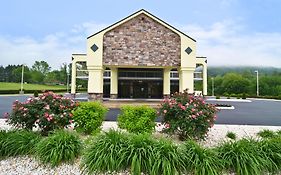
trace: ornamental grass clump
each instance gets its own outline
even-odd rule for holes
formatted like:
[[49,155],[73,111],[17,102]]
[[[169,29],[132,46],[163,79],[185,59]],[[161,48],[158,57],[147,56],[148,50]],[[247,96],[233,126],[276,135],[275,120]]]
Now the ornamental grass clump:
[[3,132],[1,132],[0,151],[2,153],[0,153],[2,157],[8,156],[14,156],[25,155],[34,154],[36,145],[41,139],[41,136],[37,133],[31,131],[23,130],[16,130],[14,131],[9,131],[5,133]]
[[241,140],[234,142],[227,142],[225,143],[221,146],[217,148],[218,154],[219,152],[219,158],[225,162],[224,167],[230,171],[234,171],[236,174],[240,175],[244,175],[261,174],[266,170],[273,166],[271,161],[267,159],[267,157],[261,149],[260,150],[259,144],[256,140],[250,139],[241,139]]
[[260,141],[258,147],[262,150],[264,154],[266,159],[271,162],[271,166],[267,166],[268,171],[271,172],[276,172],[281,170],[281,139],[280,137],[276,137],[276,138],[267,139]]
[[38,97],[30,97],[26,101],[22,103],[16,100],[13,104],[12,112],[9,116],[8,123],[16,127],[30,130],[34,127],[38,126],[40,129],[43,135],[47,135],[51,131],[58,129],[62,129],[69,126],[73,121],[72,116],[74,115],[70,112],[78,105],[78,103],[70,99],[63,97],[52,92],[46,92]]
[[257,135],[264,139],[267,139],[276,137],[277,135],[275,132],[267,129],[265,129],[263,130],[258,132]]
[[125,133],[118,131],[111,130],[96,137],[86,150],[84,156],[83,154],[81,166],[84,173],[92,174],[97,173],[116,172],[124,170],[128,167],[127,151],[128,145],[128,137]]
[[57,130],[52,134],[42,140],[37,144],[36,149],[36,154],[40,161],[46,164],[50,162],[51,166],[56,166],[63,162],[68,162],[72,163],[80,154],[82,147],[81,141],[77,135],[71,132],[63,130]]
[[121,107],[121,114],[118,115],[118,126],[122,129],[126,129],[128,132],[133,133],[152,133],[155,129],[156,123],[155,125],[155,120],[157,117],[157,111],[151,107],[147,106],[133,106],[127,105]]
[[182,154],[186,168],[187,173],[198,175],[218,175],[222,173],[224,161],[219,158],[217,153],[214,149],[204,148],[197,144],[195,141],[189,140],[184,143],[183,147]]
[[74,110],[72,111],[73,113],[73,117],[75,124],[75,130],[79,131],[77,132],[82,132],[86,134],[94,134],[98,132],[99,131],[103,121],[104,121],[106,113],[107,113],[108,109],[105,107],[99,102],[81,102],[78,107]]
[[170,140],[169,140],[162,138],[160,140],[156,141],[153,145],[153,153],[152,162],[149,174],[155,175],[164,174],[162,175],[182,174],[182,171],[183,173],[185,169],[185,165],[183,159],[181,155],[181,149]]
[[172,97],[168,99],[164,99],[161,105],[159,112],[163,117],[163,123],[166,127],[162,131],[170,134],[174,134],[178,135],[180,140],[194,139],[197,140],[201,139],[205,139],[208,131],[213,126],[216,119],[216,114],[217,110],[214,105],[206,104],[202,97],[196,97],[187,93],[187,89],[182,93],[175,93]]
[[129,140],[128,147],[125,154],[127,158],[128,165],[132,174],[136,175],[140,175],[142,172],[149,175],[152,170],[152,164],[154,163],[156,155],[154,151],[154,146],[156,142],[156,140],[151,138],[151,136],[147,134],[142,134],[134,135],[135,134],[131,135]]
[[234,132],[227,132],[226,137],[233,140],[236,140],[237,136]]

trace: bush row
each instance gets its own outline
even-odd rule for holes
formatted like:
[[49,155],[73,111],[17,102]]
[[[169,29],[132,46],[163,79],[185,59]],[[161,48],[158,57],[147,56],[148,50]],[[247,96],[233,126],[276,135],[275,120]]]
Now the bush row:
[[[139,175],[143,173],[155,175],[162,174],[166,175],[181,174],[210,175],[216,175],[231,172],[241,175],[248,174],[257,174],[276,173],[281,171],[281,139],[280,132],[274,133],[275,137],[267,137],[261,140],[247,139],[226,142],[214,148],[205,148],[191,140],[186,141],[181,144],[176,144],[170,140],[165,138],[155,138],[147,134],[132,134],[111,130],[89,139],[88,145],[82,154],[81,165],[82,172],[92,174],[119,172],[130,170],[131,174]],[[42,163],[56,166],[64,162],[72,163],[82,152],[82,142],[76,134],[70,131],[58,130],[54,132],[47,137],[40,136],[40,134],[24,130],[17,130],[13,131],[0,131],[0,158],[2,159],[11,156],[28,155],[32,155],[39,159]]]
[[216,175],[230,172],[234,172],[239,175],[255,174],[274,173],[281,170],[281,136],[258,141],[251,139],[242,139],[238,141],[231,141],[224,143],[217,147],[213,148],[205,148],[191,140],[187,141],[182,144],[176,144],[169,140],[163,138],[159,139],[143,134],[133,135],[111,130],[109,132],[99,135],[90,145],[82,158],[82,167],[83,171],[92,174],[96,174],[108,172],[121,172],[126,170],[130,170],[132,174],[138,175],[142,173],[155,175],[160,174],[168,175],[177,174]]
[[[8,119],[8,123],[16,127],[32,130],[36,126],[39,128],[43,135],[56,129],[61,129],[69,127],[73,123],[76,130],[88,134],[93,134],[99,131],[108,109],[98,102],[83,102],[79,103],[51,92],[46,92],[37,97],[30,98],[26,101],[22,103],[18,101],[14,101],[12,113],[5,115]],[[165,125],[164,132],[174,135],[174,134],[178,135],[181,140],[191,139],[204,139],[207,133],[214,123],[216,119],[216,115],[217,110],[214,105],[205,103],[204,99],[200,97],[196,97],[187,93],[187,89],[182,93],[176,93],[170,98],[164,99],[161,104],[158,114],[163,116],[163,120],[162,124]],[[134,133],[152,133],[155,128],[155,120],[157,117],[157,110],[147,106],[123,106],[121,109],[121,113],[118,117],[118,125],[121,129],[125,129],[129,132]]]

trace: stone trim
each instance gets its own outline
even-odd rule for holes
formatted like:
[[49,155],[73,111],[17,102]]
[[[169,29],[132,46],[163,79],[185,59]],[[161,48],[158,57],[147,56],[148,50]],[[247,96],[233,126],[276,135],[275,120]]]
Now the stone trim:
[[91,101],[102,101],[103,99],[103,93],[88,93],[88,100]]

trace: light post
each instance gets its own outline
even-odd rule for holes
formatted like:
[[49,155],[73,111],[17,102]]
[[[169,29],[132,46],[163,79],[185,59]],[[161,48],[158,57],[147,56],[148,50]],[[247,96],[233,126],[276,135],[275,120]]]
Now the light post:
[[21,81],[21,85],[20,94],[24,94],[23,88],[24,76],[24,68],[25,64],[22,64],[22,68]]
[[69,93],[69,72],[68,65],[69,64],[65,63],[66,67],[66,71],[67,81],[67,85],[66,90],[67,88],[67,93]]
[[214,78],[213,77],[211,78],[212,82],[212,96],[214,96]]
[[256,93],[258,97],[259,95],[259,74],[258,70],[255,71],[256,75],[256,87],[257,85],[256,90],[257,90]]

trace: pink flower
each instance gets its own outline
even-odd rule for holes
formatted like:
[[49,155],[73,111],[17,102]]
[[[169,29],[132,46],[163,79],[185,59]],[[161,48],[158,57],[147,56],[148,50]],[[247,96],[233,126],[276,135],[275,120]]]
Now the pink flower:
[[193,112],[196,110],[193,108],[190,110]]
[[73,117],[73,114],[71,113],[68,114],[70,115],[68,116]]
[[73,120],[69,120],[69,123],[72,124],[73,122]]
[[51,106],[47,105],[43,108],[49,110],[51,108],[49,107]]
[[184,110],[187,108],[185,106],[181,106],[181,109]]
[[190,116],[194,119],[198,117],[195,115]]
[[8,118],[9,117],[9,113],[7,112],[5,112],[3,116],[4,118]]
[[167,112],[167,110],[164,110],[163,113],[166,114]]
[[170,128],[170,124],[168,123],[166,123],[165,126],[165,128]]
[[50,115],[46,112],[45,114],[44,112],[44,116],[45,118],[49,116]]
[[215,114],[213,118],[215,121],[217,118],[217,116]]

